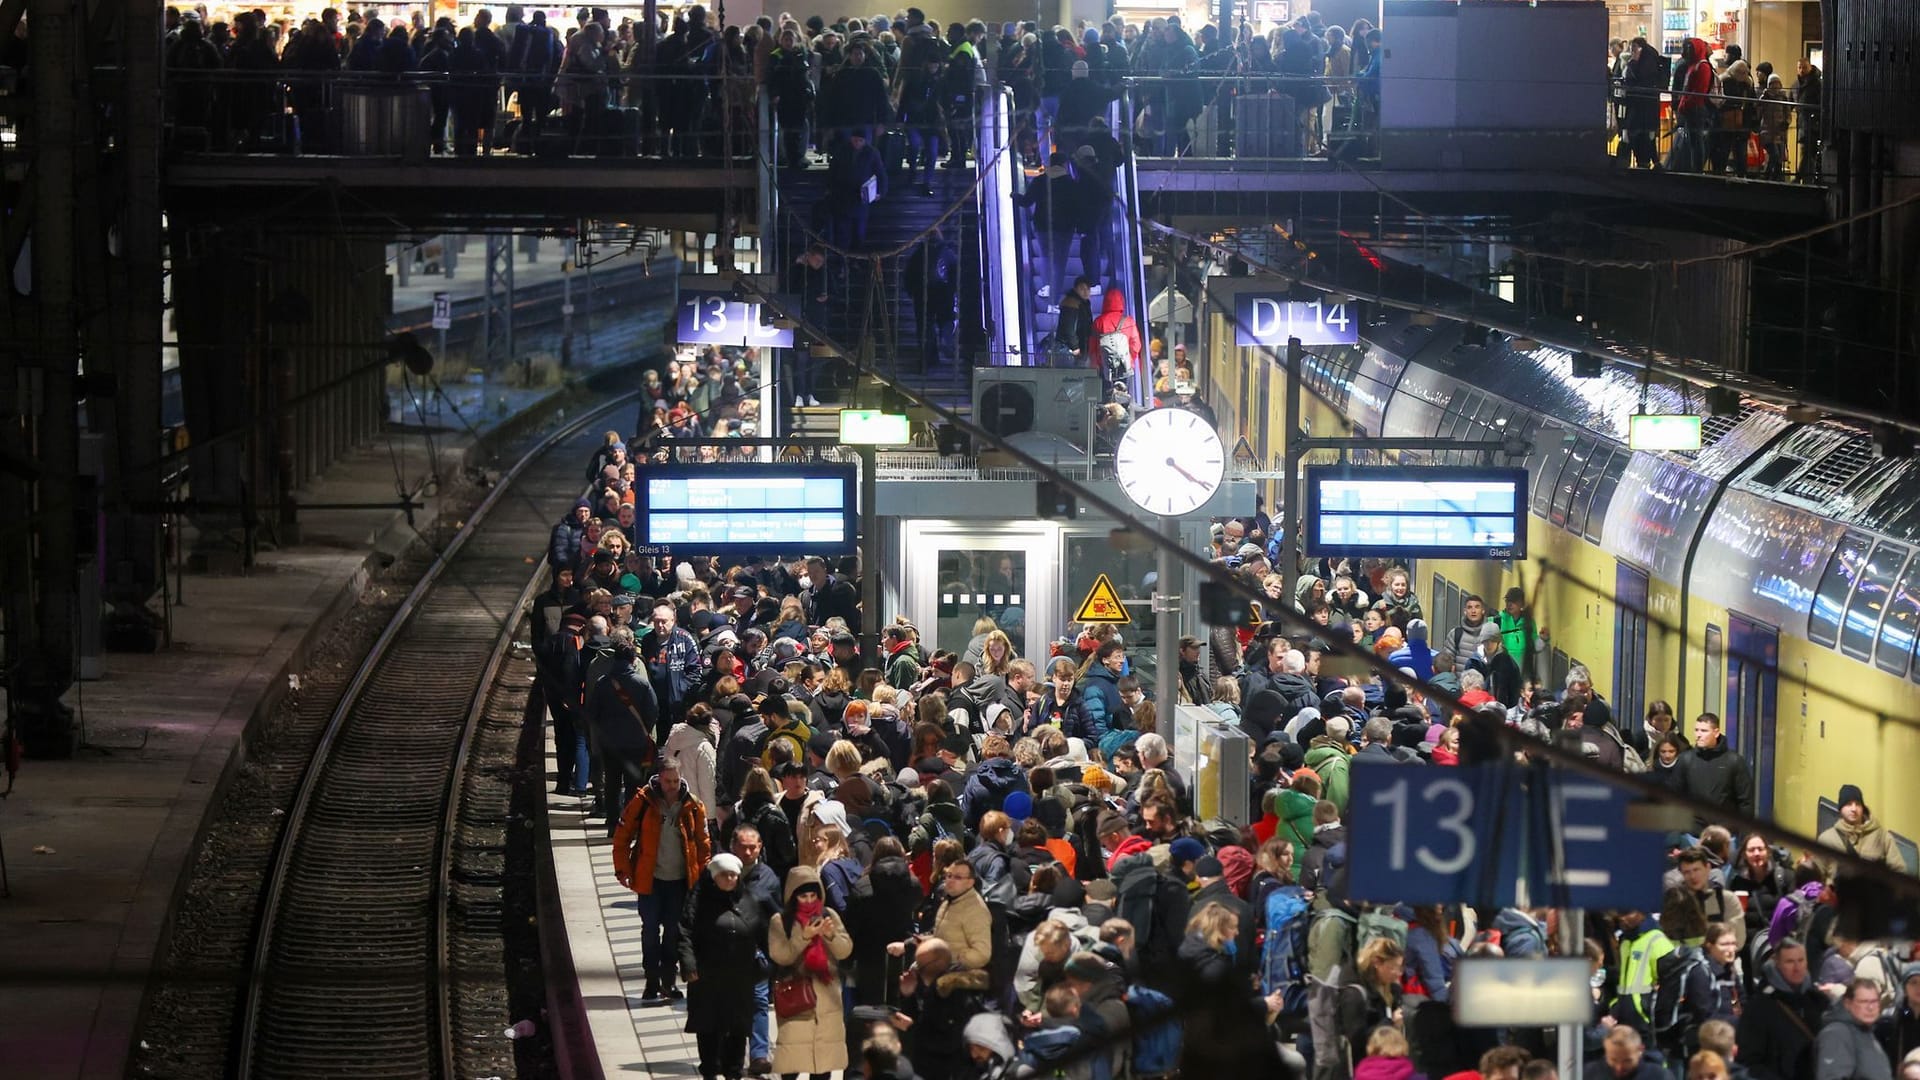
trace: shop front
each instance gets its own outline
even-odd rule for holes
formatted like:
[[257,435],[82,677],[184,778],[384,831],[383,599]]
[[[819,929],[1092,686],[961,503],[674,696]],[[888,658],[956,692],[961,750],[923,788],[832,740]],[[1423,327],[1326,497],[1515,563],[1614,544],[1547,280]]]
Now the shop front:
[[1739,45],[1743,51],[1748,49],[1747,0],[1660,0],[1660,48],[1668,55],[1679,56],[1683,40],[1689,38],[1700,38],[1707,42],[1711,54],[1722,53],[1728,45]]

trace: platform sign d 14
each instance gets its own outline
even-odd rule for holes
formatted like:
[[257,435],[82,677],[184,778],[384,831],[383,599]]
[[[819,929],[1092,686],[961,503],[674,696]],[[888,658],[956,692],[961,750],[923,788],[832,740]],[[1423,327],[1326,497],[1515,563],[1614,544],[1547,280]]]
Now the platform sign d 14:
[[730,294],[707,292],[682,292],[677,310],[677,341],[681,344],[747,346],[789,348],[794,344],[793,330],[762,324],[759,305],[735,299]]
[[1360,315],[1358,302],[1336,302],[1324,298],[1303,302],[1290,300],[1286,294],[1242,293],[1235,296],[1236,345],[1242,346],[1284,347],[1289,339],[1297,337],[1306,346],[1353,345],[1359,343]]

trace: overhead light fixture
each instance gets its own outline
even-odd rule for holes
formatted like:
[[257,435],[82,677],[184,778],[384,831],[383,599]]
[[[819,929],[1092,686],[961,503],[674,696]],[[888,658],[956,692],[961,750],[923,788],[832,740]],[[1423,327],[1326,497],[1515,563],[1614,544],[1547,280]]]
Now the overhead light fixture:
[[1629,419],[1629,448],[1638,451],[1697,451],[1702,446],[1702,416],[1686,414],[1634,414]]
[[896,446],[909,444],[911,440],[910,420],[905,414],[863,409],[844,409],[839,412],[839,442],[848,445]]
[[1783,411],[1786,418],[1791,422],[1805,424],[1817,423],[1825,419],[1827,413],[1823,410],[1809,405],[1796,404],[1786,406]]

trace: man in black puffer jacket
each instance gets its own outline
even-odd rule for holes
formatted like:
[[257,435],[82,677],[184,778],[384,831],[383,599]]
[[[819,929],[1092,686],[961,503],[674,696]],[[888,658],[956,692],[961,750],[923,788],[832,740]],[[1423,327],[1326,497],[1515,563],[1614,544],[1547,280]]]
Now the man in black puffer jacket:
[[[1694,721],[1695,748],[1684,756],[1680,764],[1682,792],[1697,799],[1726,806],[1735,813],[1751,818],[1755,811],[1751,769],[1742,755],[1725,745],[1720,717],[1712,713],[1703,713]],[[1696,835],[1707,826],[1708,820],[1696,815],[1694,831]]]

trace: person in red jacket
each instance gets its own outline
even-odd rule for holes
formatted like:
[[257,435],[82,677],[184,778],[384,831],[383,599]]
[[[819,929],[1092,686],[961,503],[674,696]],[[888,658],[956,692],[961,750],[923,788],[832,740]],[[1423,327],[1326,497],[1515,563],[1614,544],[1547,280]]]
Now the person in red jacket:
[[1110,397],[1117,394],[1131,397],[1130,379],[1140,360],[1142,349],[1142,339],[1136,323],[1125,311],[1125,298],[1122,290],[1117,285],[1106,288],[1103,297],[1103,312],[1094,320],[1087,353],[1101,373]]
[[1715,113],[1711,103],[1715,78],[1706,41],[1698,38],[1688,38],[1683,42],[1681,63],[1675,72],[1672,86],[1675,96],[1675,109],[1679,124],[1686,134],[1669,155],[1668,168],[1678,172],[1700,172],[1707,159],[1707,142]]

